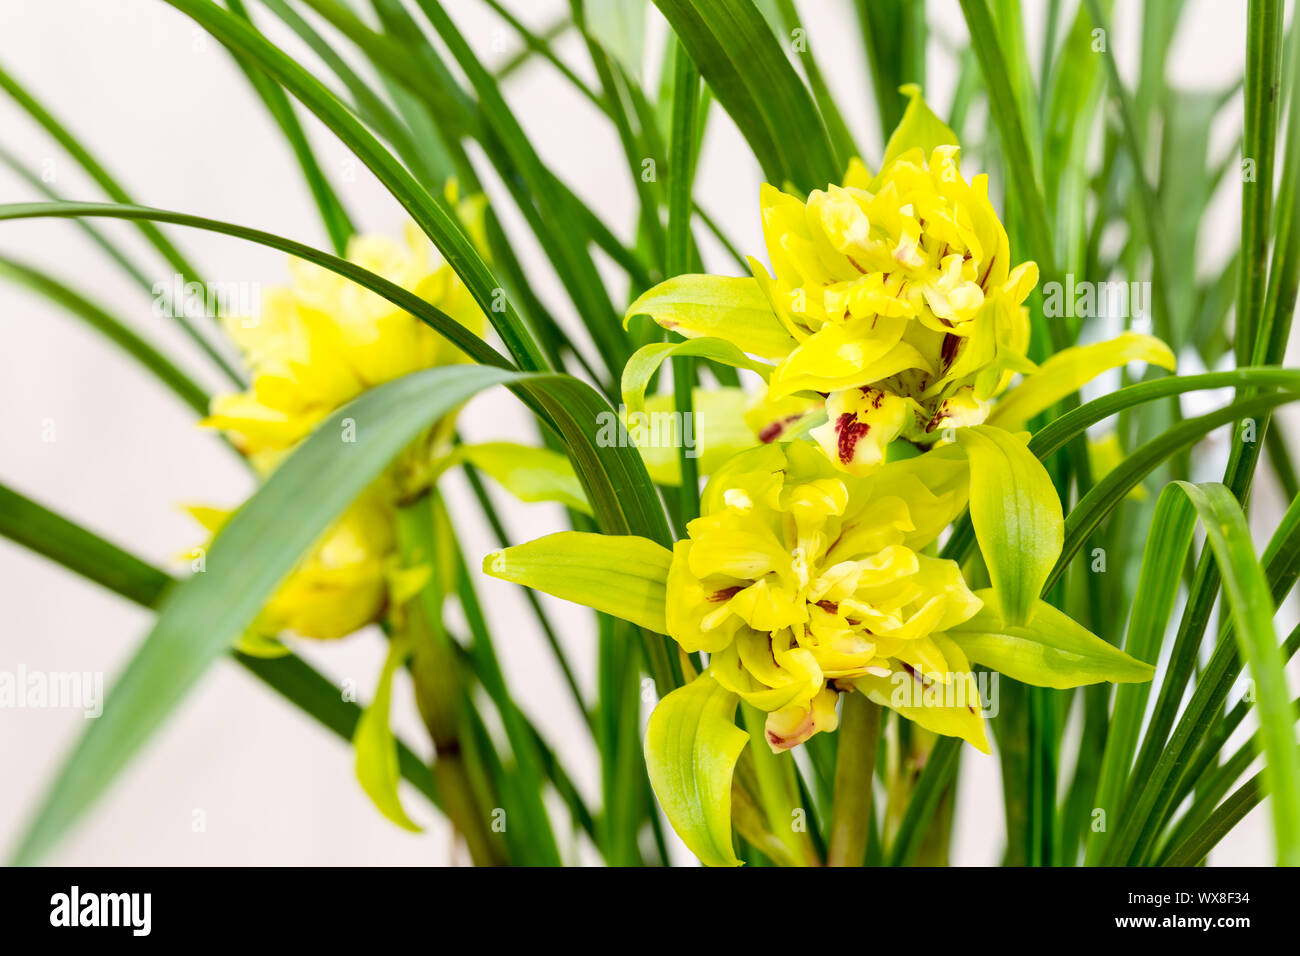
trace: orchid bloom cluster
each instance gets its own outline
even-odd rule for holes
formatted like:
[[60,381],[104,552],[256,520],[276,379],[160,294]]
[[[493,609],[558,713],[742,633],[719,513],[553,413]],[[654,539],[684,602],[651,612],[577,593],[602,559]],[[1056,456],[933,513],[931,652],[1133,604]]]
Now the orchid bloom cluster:
[[[645,314],[668,330],[730,348],[710,355],[720,362],[742,353],[777,363],[732,362],[766,377],[766,392],[747,417],[753,430],[766,443],[805,434],[814,439],[837,468],[864,475],[885,461],[887,447],[899,438],[925,448],[949,440],[952,430],[990,422],[1014,429],[1102,371],[1136,359],[1172,368],[1174,358],[1163,342],[1128,332],[1108,342],[1064,350],[1039,368],[1026,356],[1031,331],[1025,302],[1039,280],[1035,262],[1014,263],[1007,234],[989,200],[987,175],[963,178],[955,135],[929,110],[916,87],[908,87],[912,102],[889,143],[881,172],[874,177],[855,159],[840,184],[813,191],[805,200],[764,184],[760,199],[763,230],[772,271],[751,257],[752,279],[683,274],[647,291],[628,309],[628,317]],[[1006,410],[997,401],[1019,372],[1026,376]]]
[[[732,776],[749,736],[734,723],[739,702],[767,713],[763,735],[767,748],[778,754],[837,726],[838,695],[856,692],[937,734],[959,737],[989,753],[981,696],[971,667],[977,663],[1025,683],[1062,689],[1103,681],[1147,681],[1154,672],[1038,597],[1061,551],[1064,530],[1060,501],[1042,466],[1016,435],[985,425],[962,429],[957,443],[882,465],[867,476],[846,475],[806,439],[764,445],[741,453],[715,471],[702,494],[700,515],[670,550],[642,536],[562,532],[487,555],[484,572],[619,616],[678,643],[689,682],[665,695],[649,718],[645,746],[649,777],[666,815],[687,846],[710,865],[735,865],[730,818]],[[968,505],[993,586],[972,592],[958,563],[929,554],[934,541]],[[1019,516],[1005,525],[1008,509]]]
[[957,708],[915,708],[919,722],[939,732],[957,734],[987,752],[978,699],[965,655],[944,632],[972,618],[983,604],[968,588],[956,563],[926,555],[924,550],[965,506],[965,463],[959,458],[891,463],[867,479],[840,474],[806,442],[759,447],[736,458],[713,476],[703,498],[703,516],[688,524],[688,538],[676,543],[667,579],[666,623],[669,634],[685,651],[709,653],[709,674],[720,684],[767,714],[766,737],[773,750],[787,750],[819,731],[835,729],[837,690],[855,689],[888,703],[898,685],[962,682]]
[[[930,731],[990,749],[974,664],[1044,687],[1150,679],[1152,669],[1103,641],[1039,597],[1064,543],[1061,503],[1044,468],[1013,431],[1102,371],[1137,359],[1172,366],[1170,350],[1153,338],[1129,334],[1030,363],[1027,300],[1038,280],[1034,263],[1015,264],[983,178],[962,179],[953,136],[915,94],[874,179],[856,160],[843,181],[802,199],[765,185],[760,200],[772,273],[753,259],[750,277],[677,276],[646,292],[629,308],[694,341],[646,345],[623,370],[624,429],[644,410],[667,410],[668,396],[645,394],[661,363],[679,349],[760,375],[767,391],[747,412],[740,389],[694,389],[693,406],[705,415],[700,430],[674,432],[709,476],[696,517],[672,546],[637,536],[563,532],[487,555],[485,572],[619,616],[676,643],[685,684],[668,690],[650,718],[645,745],[650,781],[669,820],[687,845],[708,864],[735,865],[730,818],[732,776],[750,736],[734,722],[741,704],[763,715],[756,740],[778,755],[836,727],[840,694],[857,693]],[[331,272],[295,263],[292,287],[269,295],[260,321],[228,323],[255,376],[249,391],[217,399],[208,420],[266,473],[329,415],[370,387],[431,366],[461,361],[460,353],[410,315]],[[470,461],[525,500],[555,500],[585,511],[585,491],[563,455],[506,443],[448,448],[450,422],[443,419],[405,450],[300,563],[262,612],[253,631],[333,639],[375,620],[419,585],[397,559],[396,511],[457,462]],[[348,257],[420,296],[481,335],[485,319],[463,284],[414,228],[403,246],[378,238],[354,239]],[[992,587],[973,591],[957,558],[937,555],[937,539],[968,508]],[[648,472],[664,483],[680,483],[677,448],[640,446]],[[203,508],[195,513],[213,531],[225,516]]]
[[[258,316],[227,316],[224,323],[253,374],[249,390],[216,397],[204,426],[222,430],[262,475],[266,474],[325,418],[368,389],[421,369],[464,361],[464,356],[433,329],[385,299],[331,271],[300,260],[290,260],[291,285],[267,293]],[[433,454],[450,439],[451,420],[434,424],[342,515],[281,586],[253,625],[255,634],[271,636],[288,631],[307,638],[332,639],[346,636],[382,617],[402,573],[397,566],[394,510],[400,501],[417,493],[431,481]],[[347,259],[423,298],[479,335],[485,330],[485,318],[463,283],[419,229],[411,224],[401,244],[383,236],[356,236],[348,243]],[[230,513],[208,508],[190,508],[190,512],[213,534]],[[265,645],[249,641],[246,651]]]
[[[1153,670],[1091,633],[1040,597],[1065,540],[1061,504],[1050,477],[1016,430],[1105,370],[1137,360],[1173,367],[1173,356],[1163,342],[1132,333],[1030,362],[1027,299],[1039,279],[1035,263],[1014,264],[1008,238],[990,202],[986,177],[962,178],[955,138],[912,88],[912,100],[874,178],[855,160],[842,183],[800,198],[763,186],[762,220],[772,272],[751,259],[752,277],[678,275],[645,292],[628,308],[689,340],[646,345],[627,363],[623,394],[640,403],[655,368],[677,350],[761,375],[767,391],[745,416],[757,444],[715,467],[702,495],[700,513],[670,550],[646,538],[564,532],[487,555],[484,571],[627,619],[678,644],[688,681],[661,699],[646,728],[646,764],[659,802],[683,841],[708,865],[735,865],[730,814],[733,770],[751,736],[734,722],[740,703],[764,713],[764,743],[778,754],[836,727],[839,694],[856,692],[929,730],[990,750],[974,664],[1026,683],[1063,689],[1103,681],[1146,681]],[[967,507],[992,587],[972,591],[958,562],[935,555],[936,540]]]
[[1025,371],[1030,326],[1022,304],[1038,280],[1037,266],[1030,261],[1011,268],[1008,238],[989,202],[985,175],[968,184],[961,176],[957,146],[936,146],[928,159],[918,147],[896,158],[873,183],[859,163],[850,170],[845,185],[812,192],[806,202],[766,186],[762,195],[763,228],[775,278],[770,278],[761,264],[750,261],[759,284],[793,341],[793,348],[771,374],[768,398],[774,401],[801,390],[826,394],[827,423],[811,432],[830,457],[851,472],[879,465],[890,442],[900,437],[927,443],[943,429],[980,423],[987,417],[992,397],[1005,387],[1014,371]]

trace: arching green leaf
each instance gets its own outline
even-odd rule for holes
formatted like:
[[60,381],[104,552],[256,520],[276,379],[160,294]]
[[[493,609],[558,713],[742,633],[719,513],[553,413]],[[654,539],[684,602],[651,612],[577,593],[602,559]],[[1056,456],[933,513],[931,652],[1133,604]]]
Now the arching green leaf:
[[957,429],[957,438],[970,463],[970,513],[976,537],[989,570],[998,611],[1007,623],[1025,625],[1035,607],[1047,577],[1060,554],[1063,541],[1063,521],[1061,504],[1051,480],[1041,463],[1018,438],[1001,429],[989,426]]
[[633,535],[610,535],[567,531],[487,554],[482,565],[485,573],[605,612],[661,634],[667,633],[664,615],[667,576],[672,557],[671,551],[652,541]]
[[645,737],[645,756],[651,783],[668,820],[690,850],[707,866],[737,866],[741,864],[733,849],[731,833],[731,788],[735,764],[750,737],[733,721],[739,696],[723,688],[713,677],[706,673],[663,698],[650,716]]
[[394,640],[390,644],[373,699],[359,720],[353,738],[355,753],[355,771],[362,788],[385,817],[408,831],[421,832],[422,828],[409,817],[401,803],[398,787],[400,779],[397,745],[389,724],[392,683],[394,674],[408,656],[409,649],[402,641]]
[[988,667],[1024,683],[1042,687],[1067,688],[1101,682],[1143,682],[1152,679],[1154,670],[1149,664],[1139,661],[1098,637],[1062,611],[1041,600],[1035,603],[1027,620],[1022,624],[1012,624],[1001,616],[993,603],[990,589],[975,592],[986,605],[970,619],[946,632],[948,637],[964,651],[971,661]]

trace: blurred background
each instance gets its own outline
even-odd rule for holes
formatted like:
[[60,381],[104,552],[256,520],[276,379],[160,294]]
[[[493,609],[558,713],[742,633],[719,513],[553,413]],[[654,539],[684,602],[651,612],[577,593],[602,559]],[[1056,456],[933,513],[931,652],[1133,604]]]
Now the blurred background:
[[[138,202],[267,229],[324,248],[327,239],[285,140],[228,54],[189,20],[158,0],[12,0],[0,6],[0,62],[93,150]],[[444,826],[417,796],[406,802],[427,832],[411,835],[384,821],[355,783],[350,749],[233,664],[222,661],[50,861],[56,864],[419,864],[461,862]],[[214,434],[197,429],[188,410],[81,323],[12,283],[0,282],[0,480],[161,567],[180,573],[204,533],[180,509],[188,502],[235,506],[252,490],[249,475]],[[0,670],[101,671],[108,684],[146,632],[150,614],[8,542],[0,539]],[[634,232],[636,202],[618,141],[590,104],[543,62],[531,61],[505,86],[510,102],[541,155],[628,240]],[[591,794],[598,793],[597,764],[557,670],[516,588],[481,577],[478,582],[514,696]],[[52,270],[113,308],[213,390],[222,388],[175,325],[153,315],[150,301],[68,221],[0,223],[0,250]],[[0,851],[7,855],[86,718],[74,710],[0,709]],[[1167,82],[1183,90],[1221,91],[1240,76],[1244,60],[1245,4],[1189,0],[1172,47]],[[799,3],[805,26],[853,134],[873,156],[881,153],[880,135],[850,0]],[[723,110],[717,109],[696,178],[702,202],[746,253],[762,254],[758,210],[759,168]],[[953,863],[996,864],[1004,839],[997,761],[969,751],[962,764]],[[406,216],[360,163],[304,113],[313,146],[361,231],[398,235]],[[207,233],[170,228],[167,235],[214,281],[274,286],[287,280],[284,258],[272,250]],[[99,192],[19,108],[0,96],[0,144],[67,198],[99,199]],[[353,681],[363,701],[373,689],[385,648],[377,631],[330,644],[294,642],[294,650],[337,682]],[[956,82],[955,56],[968,42],[957,0],[931,0],[928,98],[943,115]],[[527,439],[535,429],[514,398],[499,390],[476,399],[460,420],[466,440]],[[446,7],[485,62],[500,64],[520,50],[518,38],[479,0],[448,0]],[[1197,262],[1208,274],[1222,269],[1239,236],[1239,190],[1228,176],[1200,231]],[[1250,815],[1211,857],[1214,864],[1256,864],[1270,860],[1266,806]],[[594,634],[591,615],[543,597],[558,623],[585,687],[591,687]],[[517,542],[561,528],[558,508],[526,505],[495,495]],[[1140,39],[1137,4],[1117,0],[1110,39],[1123,70],[1135,62]],[[559,284],[540,249],[525,242],[517,250],[540,295],[566,319]],[[1275,527],[1283,504],[1269,472],[1261,467],[1252,518],[1257,544]],[[515,0],[506,5],[534,29],[549,26],[568,9],[568,0]],[[1216,121],[1205,155],[1220,158],[1240,134],[1240,94]],[[395,730],[415,745],[424,741],[408,686],[398,681],[393,709]],[[273,16],[256,17],[272,39],[312,69],[318,62]],[[147,262],[157,261],[130,225],[103,220],[100,229]],[[580,76],[595,78],[579,37],[570,30],[555,48]],[[1202,446],[1204,478],[1219,478],[1228,438],[1222,431]],[[0,202],[42,199],[20,178],[0,168]],[[651,7],[645,68],[656,70],[667,29]],[[1037,61],[1045,4],[1024,0],[1031,57]],[[494,548],[486,528],[461,520],[465,552],[476,556]],[[706,267],[729,274],[734,268],[706,235],[701,241]],[[468,494],[453,475],[447,493],[455,516]],[[603,273],[621,296],[627,278],[610,267]],[[1219,400],[1200,392],[1187,415]],[[1294,409],[1282,410],[1281,428],[1295,427]],[[580,844],[570,845],[572,860],[587,859]]]

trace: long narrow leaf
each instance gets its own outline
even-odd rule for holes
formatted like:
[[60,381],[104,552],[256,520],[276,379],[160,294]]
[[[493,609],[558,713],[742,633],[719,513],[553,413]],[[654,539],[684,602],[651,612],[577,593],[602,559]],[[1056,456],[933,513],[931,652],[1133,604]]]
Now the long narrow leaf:
[[[148,637],[113,687],[103,714],[86,733],[61,770],[16,853],[15,862],[29,864],[41,858],[99,796],[216,659],[246,629],[301,554],[421,430],[483,388],[508,381],[509,372],[472,366],[440,368],[412,374],[368,392],[333,415],[288,458],[218,533],[209,550],[206,571],[179,586],[164,603]],[[356,442],[339,455],[340,422],[354,421]]]

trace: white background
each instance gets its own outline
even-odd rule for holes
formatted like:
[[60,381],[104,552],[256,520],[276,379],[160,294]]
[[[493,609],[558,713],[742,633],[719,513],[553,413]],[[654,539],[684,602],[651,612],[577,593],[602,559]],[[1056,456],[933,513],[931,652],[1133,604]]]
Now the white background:
[[[224,50],[161,0],[10,0],[0,6],[0,61],[88,145],[139,202],[255,226],[327,247],[314,207],[283,139]],[[424,864],[463,860],[419,795],[406,793],[408,809],[429,827],[424,835],[402,833],[379,816],[353,781],[349,748],[223,659],[49,861],[64,864]],[[178,402],[116,350],[60,310],[11,284],[0,282],[0,479],[160,566],[181,571],[176,556],[198,543],[202,534],[178,508],[184,502],[236,505],[252,487],[245,472]],[[118,672],[149,627],[150,615],[7,542],[0,541],[0,669]],[[543,157],[626,238],[630,235],[635,199],[619,145],[609,125],[549,68],[539,62],[517,75],[506,92]],[[122,316],[214,389],[222,386],[175,328],[151,316],[149,300],[67,221],[0,223],[0,250],[48,268]],[[517,591],[481,578],[481,590],[512,691],[594,798],[598,791],[594,753]],[[0,710],[0,853],[10,851],[62,758],[87,724],[76,711]],[[850,125],[869,156],[880,154],[877,124],[849,0],[801,2],[807,30]],[[761,253],[757,203],[760,173],[723,111],[717,109],[699,173],[699,196],[746,252]],[[1190,2],[1173,51],[1169,81],[1186,88],[1221,89],[1239,74],[1244,57],[1244,3]],[[953,856],[961,864],[995,863],[1004,837],[996,760],[966,751]],[[168,233],[212,281],[278,284],[286,280],[284,258],[274,251],[209,234],[175,229]],[[329,133],[310,125],[317,152],[362,230],[396,234],[405,219],[401,209]],[[69,198],[101,198],[81,173],[8,99],[0,99],[0,139],[32,168],[53,173],[54,187]],[[353,679],[368,697],[382,660],[382,640],[368,632],[330,645],[299,644],[295,649],[334,679]],[[461,421],[469,439],[520,438],[533,431],[513,398],[500,392],[476,399]],[[489,61],[503,60],[518,44],[478,0],[452,0],[446,6],[474,47]],[[1238,195],[1231,189],[1218,197],[1203,233],[1203,267],[1215,270],[1236,241]],[[592,687],[594,640],[588,614],[547,599],[586,687]],[[1217,863],[1268,862],[1268,819],[1257,809],[1214,856]],[[525,506],[499,499],[517,541],[561,527],[560,512],[546,505]],[[541,294],[569,319],[558,284],[536,245],[523,241],[518,249]],[[1132,66],[1138,42],[1135,4],[1120,1],[1111,39],[1123,65]],[[949,57],[932,38],[929,96],[944,113],[956,77]],[[955,0],[930,3],[931,28],[961,46],[966,32]],[[101,228],[165,278],[169,275],[129,226],[104,221]],[[394,723],[417,746],[423,739],[407,685],[398,684]],[[1263,541],[1281,513],[1275,489],[1258,489],[1254,530]],[[549,23],[567,2],[518,0],[510,5],[533,26]],[[315,69],[315,60],[255,2],[250,4],[274,39]],[[1240,105],[1228,110],[1209,152],[1217,159],[1240,127]],[[581,42],[569,32],[558,51],[585,78],[592,77]],[[466,552],[476,557],[493,547],[484,528],[462,519]],[[0,169],[0,202],[40,198],[16,178]],[[1027,0],[1028,33],[1036,50],[1043,11]],[[1207,479],[1221,474],[1222,434],[1203,465]],[[652,14],[651,71],[664,31]],[[730,273],[732,264],[707,247],[708,265]],[[605,269],[618,300],[626,283],[615,269]],[[41,440],[50,422],[57,440]],[[508,53],[492,52],[502,36]]]

